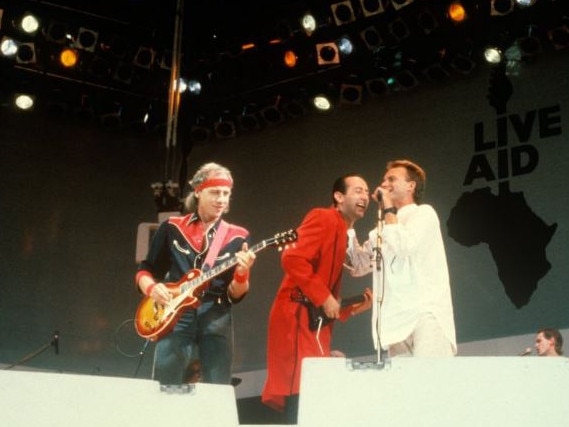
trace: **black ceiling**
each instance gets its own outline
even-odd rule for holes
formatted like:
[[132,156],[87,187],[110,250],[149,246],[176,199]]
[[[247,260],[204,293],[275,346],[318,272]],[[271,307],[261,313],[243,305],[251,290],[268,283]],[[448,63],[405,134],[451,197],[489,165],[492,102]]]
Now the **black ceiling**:
[[[363,6],[373,4],[374,0],[352,0],[347,3],[353,11],[354,20],[344,25],[335,24],[331,4],[347,1],[249,0],[162,0],[56,0],[46,1],[0,0],[0,9],[4,10],[0,35],[18,36],[10,23],[12,19],[27,10],[37,13],[42,21],[42,30],[32,41],[36,43],[37,61],[32,64],[20,64],[10,59],[0,58],[1,88],[6,99],[14,91],[31,90],[52,103],[59,97],[63,102],[79,104],[87,101],[101,109],[103,104],[122,105],[121,114],[137,114],[154,104],[154,111],[166,112],[171,56],[177,7],[183,5],[183,25],[181,75],[200,79],[203,83],[203,94],[182,100],[182,114],[191,122],[202,115],[211,121],[224,111],[237,115],[249,104],[269,104],[277,97],[282,100],[301,100],[316,90],[327,89],[338,91],[342,84],[361,85],[364,98],[369,95],[366,84],[375,79],[391,82],[388,90],[396,91],[440,79],[469,74],[473,65],[481,63],[481,50],[487,43],[497,42],[507,46],[529,36],[539,41],[539,52],[554,51],[550,30],[568,24],[569,0],[538,0],[533,6],[525,8],[516,5],[511,13],[501,16],[491,15],[492,1],[464,1],[470,19],[460,25],[452,24],[445,14],[450,0],[415,0],[399,10],[391,0],[382,0],[385,12],[367,17]],[[55,22],[64,22],[72,33],[83,27],[97,31],[99,35],[98,48],[93,52],[82,52],[82,62],[76,70],[63,72],[54,59],[58,44],[50,40],[48,27]],[[337,64],[318,65],[315,44],[334,41],[343,35],[349,35],[355,43],[355,53]],[[151,65],[122,80],[115,75],[119,63],[130,62],[140,47],[150,48],[156,55]],[[318,17],[320,26],[309,38],[299,29],[299,18],[308,9]],[[299,65],[291,70],[283,66],[281,55],[285,48],[292,48],[299,52]],[[371,47],[362,37],[362,32],[372,28],[381,38],[380,44]],[[126,52],[112,57],[108,48],[120,39],[127,44]],[[105,59],[108,66],[102,74],[93,74],[95,57]],[[255,48],[245,51],[240,47],[247,43],[255,43]],[[278,38],[280,43],[270,44]]]

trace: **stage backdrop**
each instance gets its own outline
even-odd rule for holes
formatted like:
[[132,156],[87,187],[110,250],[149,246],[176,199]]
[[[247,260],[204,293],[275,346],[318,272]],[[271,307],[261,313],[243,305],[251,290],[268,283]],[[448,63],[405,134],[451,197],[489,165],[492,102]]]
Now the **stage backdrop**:
[[[254,133],[194,146],[186,161],[189,174],[208,160],[224,164],[234,172],[235,188],[228,220],[248,227],[255,242],[298,225],[309,208],[329,205],[331,184],[338,175],[354,171],[366,177],[372,189],[379,181],[388,159],[409,158],[426,169],[428,178],[425,202],[433,205],[439,214],[449,262],[458,341],[464,343],[532,333],[541,326],[567,327],[569,212],[567,201],[569,109],[569,64],[567,50],[524,63],[507,83],[493,78],[490,67],[480,66],[470,75],[439,83],[426,83],[410,90],[367,101],[361,106],[342,106],[329,114],[310,114]],[[1,223],[2,229],[0,268],[0,362],[9,365],[31,355],[26,367],[87,374],[149,378],[152,348],[134,334],[132,319],[139,297],[133,282],[138,224],[158,220],[150,184],[164,179],[164,138],[160,135],[138,135],[124,131],[111,132],[64,117],[58,119],[12,113],[5,109],[0,112]],[[268,312],[281,278],[278,252],[270,249],[259,254],[251,278],[251,293],[235,310],[235,375],[265,369]],[[368,313],[337,327],[333,346],[352,358],[373,354]],[[370,278],[345,278],[344,295],[356,294],[370,284]],[[367,217],[356,225],[362,239],[374,224],[375,214],[371,208]],[[57,330],[58,355],[51,343]]]

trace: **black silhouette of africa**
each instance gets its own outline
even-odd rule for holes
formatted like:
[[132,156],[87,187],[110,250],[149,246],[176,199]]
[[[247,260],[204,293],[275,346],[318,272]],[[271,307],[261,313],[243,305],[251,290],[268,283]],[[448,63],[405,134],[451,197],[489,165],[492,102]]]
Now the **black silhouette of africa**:
[[499,196],[492,194],[490,188],[477,189],[471,192],[463,193],[452,210],[447,222],[449,236],[459,243],[468,247],[482,243],[487,243],[498,269],[499,278],[509,299],[518,309],[527,304],[537,287],[538,281],[547,274],[551,266],[546,257],[546,248],[557,228],[557,224],[548,225],[530,209],[522,192],[511,192],[506,186],[501,188]]

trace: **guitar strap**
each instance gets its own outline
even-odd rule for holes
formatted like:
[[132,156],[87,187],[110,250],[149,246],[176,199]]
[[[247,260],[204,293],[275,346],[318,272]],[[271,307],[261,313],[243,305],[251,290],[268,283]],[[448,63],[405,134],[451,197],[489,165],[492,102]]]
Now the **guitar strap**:
[[202,270],[205,271],[209,270],[213,265],[221,247],[229,228],[228,223],[223,220],[221,220],[210,248],[208,251],[206,258],[202,266]]

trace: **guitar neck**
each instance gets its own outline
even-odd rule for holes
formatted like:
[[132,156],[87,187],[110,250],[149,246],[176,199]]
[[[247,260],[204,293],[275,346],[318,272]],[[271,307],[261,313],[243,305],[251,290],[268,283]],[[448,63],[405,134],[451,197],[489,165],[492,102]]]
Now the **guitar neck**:
[[[238,263],[237,257],[234,256],[229,259],[225,261],[213,268],[201,274],[196,278],[188,282],[181,287],[182,293],[192,288],[198,284],[204,283],[226,271]],[[250,248],[250,249],[254,254],[265,248],[269,245],[268,240],[263,241],[258,243]]]
[[341,307],[344,308],[354,304],[361,303],[365,301],[365,298],[363,294],[359,294],[361,295],[356,295],[349,297],[341,299],[340,304]]

